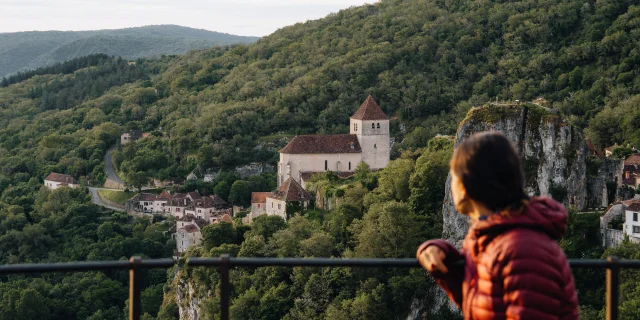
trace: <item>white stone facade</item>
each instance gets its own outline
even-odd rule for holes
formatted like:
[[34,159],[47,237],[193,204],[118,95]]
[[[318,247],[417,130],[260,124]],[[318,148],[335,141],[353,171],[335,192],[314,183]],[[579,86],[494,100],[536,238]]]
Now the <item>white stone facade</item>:
[[627,209],[625,212],[625,217],[624,230],[627,235],[631,237],[636,237],[636,238],[640,237],[640,212]]
[[276,199],[269,197],[267,197],[266,210],[266,214],[269,215],[274,215],[279,216],[286,220],[286,201]]
[[341,172],[353,172],[362,159],[362,153],[346,153],[324,154],[292,154],[280,153],[280,158],[278,170],[278,185],[280,185],[290,177],[301,183],[300,173],[305,172],[322,172],[326,171]]
[[51,190],[55,190],[61,187],[64,187],[75,188],[79,187],[79,184],[70,184],[59,182],[47,180],[44,180],[44,184],[47,188]]
[[199,229],[195,228],[188,228],[191,226],[196,226],[192,224],[178,230],[176,233],[176,238],[177,252],[181,253],[187,250],[190,246],[199,245],[202,243],[202,235]]
[[351,118],[350,121],[350,133],[357,135],[362,151],[360,161],[367,163],[371,169],[382,169],[386,167],[390,160],[390,145],[389,124],[389,120],[359,120]]

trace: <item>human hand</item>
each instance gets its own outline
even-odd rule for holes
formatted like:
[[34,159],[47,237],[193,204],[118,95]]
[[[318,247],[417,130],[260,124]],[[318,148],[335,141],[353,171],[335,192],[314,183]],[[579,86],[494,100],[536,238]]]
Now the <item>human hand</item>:
[[418,259],[419,263],[427,270],[430,272],[439,271],[447,274],[448,270],[444,263],[446,256],[445,252],[438,247],[434,245],[430,245],[424,250],[419,254]]

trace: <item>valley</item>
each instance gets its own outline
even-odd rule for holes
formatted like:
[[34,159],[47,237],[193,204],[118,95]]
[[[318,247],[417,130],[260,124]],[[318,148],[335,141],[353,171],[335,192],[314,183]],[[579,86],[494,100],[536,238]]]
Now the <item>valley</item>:
[[[419,244],[430,238],[446,238],[457,244],[466,234],[469,222],[454,211],[450,192],[449,159],[461,139],[481,130],[499,130],[514,142],[523,163],[529,195],[553,197],[569,209],[568,229],[559,244],[570,259],[598,259],[613,255],[626,259],[639,259],[640,247],[635,240],[634,204],[638,186],[637,148],[640,144],[640,53],[637,49],[639,7],[631,1],[562,1],[460,2],[383,0],[284,28],[258,40],[162,26],[177,41],[147,37],[131,46],[100,33],[82,39],[53,41],[65,54],[41,44],[27,56],[22,49],[2,50],[4,34],[0,34],[0,76],[12,74],[0,80],[0,256],[1,264],[114,260],[138,256],[149,258],[217,257],[224,253],[237,257],[413,258]],[[389,269],[260,267],[231,269],[231,319],[460,319],[423,269]],[[85,273],[9,276],[0,280],[0,319],[123,319],[127,306],[127,273],[119,271],[97,271]],[[220,312],[219,277],[217,269],[187,268],[179,262],[175,269],[147,271],[143,276],[142,311],[144,319],[215,319]],[[604,319],[604,270],[574,269],[582,319]],[[637,319],[637,270],[621,271],[620,319]],[[83,50],[98,47],[133,48],[131,53]],[[127,30],[122,38],[139,37],[144,29]],[[140,50],[147,42],[158,42],[152,51]]]

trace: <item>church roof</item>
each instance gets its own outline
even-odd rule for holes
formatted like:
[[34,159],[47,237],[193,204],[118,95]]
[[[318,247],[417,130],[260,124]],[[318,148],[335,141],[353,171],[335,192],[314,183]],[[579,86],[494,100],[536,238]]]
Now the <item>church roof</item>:
[[300,184],[292,178],[288,178],[275,192],[271,193],[268,197],[288,202],[294,201],[295,202],[310,200],[311,196],[308,192],[304,190]]
[[361,148],[356,135],[346,134],[342,134],[340,135],[302,135],[294,137],[284,148],[280,150],[280,153],[291,154],[323,154],[346,153],[361,153]]
[[351,117],[351,119],[358,120],[387,120],[389,119],[385,113],[384,113],[370,94],[357,111]]

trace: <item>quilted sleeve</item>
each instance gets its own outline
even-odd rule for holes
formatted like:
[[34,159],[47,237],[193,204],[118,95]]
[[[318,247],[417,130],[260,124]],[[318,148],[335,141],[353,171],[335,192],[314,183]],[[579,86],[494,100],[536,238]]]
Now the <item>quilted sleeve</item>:
[[464,266],[460,265],[454,267],[454,262],[457,262],[464,258],[464,255],[455,248],[452,244],[445,240],[436,239],[438,240],[431,240],[424,243],[418,248],[417,255],[418,255],[429,246],[434,245],[440,248],[446,255],[444,263],[447,265],[448,273],[443,273],[439,271],[430,272],[440,287],[442,287],[452,301],[456,303],[460,308],[462,301],[462,283],[464,279]]

